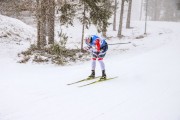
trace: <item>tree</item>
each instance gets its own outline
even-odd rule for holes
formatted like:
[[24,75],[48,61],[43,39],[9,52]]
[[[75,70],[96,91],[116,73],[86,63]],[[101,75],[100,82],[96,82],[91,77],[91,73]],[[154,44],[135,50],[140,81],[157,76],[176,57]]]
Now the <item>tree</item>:
[[122,0],[121,5],[121,10],[120,15],[119,26],[118,33],[117,37],[121,38],[122,36],[122,28],[123,20],[124,6],[125,0]]
[[95,25],[98,31],[98,32],[102,32],[102,34],[105,38],[106,36],[107,28],[109,24],[108,19],[111,17],[112,13],[112,2],[109,0],[93,0],[95,1],[87,0],[82,0],[80,3],[84,5],[83,12],[83,18],[80,18],[80,20],[83,25],[82,32],[81,48],[82,50],[83,44],[83,40],[85,28],[89,29],[88,28],[88,27],[92,22]]
[[80,16],[79,19],[81,22],[83,26],[82,27],[82,32],[81,45],[81,52],[83,49],[83,42],[84,38],[85,26],[87,29],[90,24],[90,20],[89,17],[86,16],[86,13],[88,10],[87,4],[84,2],[83,3],[83,14],[82,12],[83,17],[81,18]]
[[142,18],[142,14],[143,6],[143,0],[141,0],[141,7],[140,12],[140,16],[139,20],[143,19]]
[[83,22],[82,20],[83,27],[82,28],[82,32],[81,45],[81,52],[83,49],[83,42],[84,36],[85,24],[86,11],[85,7],[86,8],[84,3],[83,17]]
[[36,5],[36,11],[37,25],[37,46],[40,50],[41,46],[41,41],[40,43],[41,40],[40,35],[40,31],[41,29],[40,28],[41,24],[40,19],[41,15],[39,14],[41,13],[40,8],[40,1],[38,0],[36,0],[37,4]]
[[54,23],[55,15],[54,17],[55,5],[55,1],[53,0],[36,0],[37,4],[37,15],[36,13],[37,17],[37,47],[40,49],[45,48],[43,47],[47,44],[46,37],[47,35],[48,37],[48,44],[54,44]]
[[48,4],[49,4],[47,16],[48,22],[48,26],[47,24],[48,28],[48,30],[47,28],[48,32],[48,44],[54,44],[54,32],[55,18],[55,0],[48,0]]
[[75,15],[76,11],[75,8],[76,10],[76,5],[69,3],[65,1],[62,5],[58,6],[60,7],[59,11],[61,12],[60,19],[60,21],[61,25],[65,25],[68,26],[69,25],[73,26],[73,22]]
[[116,18],[117,6],[118,2],[117,4],[117,0],[115,0],[114,3],[114,13],[113,26],[113,30],[116,31]]
[[128,0],[129,5],[128,6],[128,11],[126,24],[126,28],[130,28],[131,15],[132,1],[133,0]]
[[88,29],[90,25],[90,24],[94,24],[96,27],[98,31],[98,32],[102,32],[103,36],[107,37],[106,36],[107,28],[109,24],[109,22],[108,21],[112,14],[112,2],[109,0],[81,0],[76,4],[78,5],[72,5],[69,3],[65,1],[65,4],[60,8],[61,14],[61,18],[60,16],[61,21],[61,25],[63,22],[63,26],[65,24],[69,24],[73,25],[73,20],[75,17],[75,13],[76,15],[76,16],[80,21],[82,24],[82,32],[81,47],[82,50],[83,46],[83,42],[85,29]]
[[40,48],[44,48],[44,47],[46,44],[46,21],[47,23],[46,18],[46,11],[47,5],[46,7],[47,3],[47,0],[43,1],[44,0],[39,0],[41,1],[40,6],[41,4],[40,9]]
[[42,0],[37,0],[37,31],[38,29],[37,34],[38,34],[37,37],[37,46],[40,50],[41,49],[46,45],[46,30],[45,32],[46,26],[45,27],[46,23],[45,25],[46,22],[46,15],[45,17],[46,9],[46,4],[44,3],[47,3],[42,1]]
[[111,11],[113,10],[112,3],[110,0],[98,0],[100,1],[96,3],[94,7],[93,5],[93,8],[91,8],[92,10],[90,12],[90,18],[93,24],[96,25],[98,32],[102,32],[102,34],[105,38],[106,37],[107,27],[111,24],[108,21],[110,17],[111,17],[113,12]]

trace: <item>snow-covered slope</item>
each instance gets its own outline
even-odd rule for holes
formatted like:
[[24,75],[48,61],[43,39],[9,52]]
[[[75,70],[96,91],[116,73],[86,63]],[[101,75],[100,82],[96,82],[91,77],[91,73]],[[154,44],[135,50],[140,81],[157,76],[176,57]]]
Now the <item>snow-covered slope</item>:
[[18,41],[21,40],[32,40],[32,36],[33,37],[35,36],[34,32],[35,33],[33,28],[27,25],[19,20],[8,17],[1,15],[0,16],[0,38],[3,39],[1,38],[5,39],[18,40]]
[[[113,80],[95,84],[87,87],[79,88],[77,86],[85,83],[69,86],[66,85],[66,84],[86,77],[90,72],[90,61],[85,63],[81,63],[71,66],[58,67],[53,65],[23,64],[19,64],[12,60],[8,61],[15,58],[16,48],[10,49],[5,47],[0,47],[1,52],[0,57],[0,70],[0,120],[179,120],[180,118],[180,64],[180,40],[180,34],[179,33],[180,23],[148,22],[148,36],[142,39],[135,39],[136,36],[142,34],[144,23],[138,22],[133,22],[134,29],[128,30],[124,33],[126,37],[121,42],[131,41],[132,44],[125,45],[109,46],[109,50],[105,60],[106,66],[107,76],[110,77],[118,76],[118,78]],[[97,62],[97,68],[96,75],[100,75],[100,68]],[[120,41],[115,38],[107,41],[111,43]],[[114,32],[110,32],[111,37],[115,35]],[[7,43],[0,42],[1,46],[5,45]],[[8,55],[11,52],[15,56]],[[26,31],[22,33],[26,35]],[[24,47],[22,44],[20,47]]]
[[1,47],[0,53],[1,61],[3,60],[5,62],[11,60],[16,61],[13,59],[17,58],[17,53],[28,47],[31,44],[29,43],[34,43],[35,39],[36,39],[35,34],[35,29],[27,25],[21,21],[13,18],[8,17],[1,15],[0,16],[0,49]]

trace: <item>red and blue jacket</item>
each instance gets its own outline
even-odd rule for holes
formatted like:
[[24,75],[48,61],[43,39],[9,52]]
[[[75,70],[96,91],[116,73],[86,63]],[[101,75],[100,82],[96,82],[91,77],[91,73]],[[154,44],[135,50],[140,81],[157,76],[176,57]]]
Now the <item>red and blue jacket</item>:
[[91,38],[91,40],[89,46],[90,46],[94,48],[95,48],[96,52],[106,52],[108,49],[108,45],[106,41],[106,40],[101,38],[96,35],[92,35]]

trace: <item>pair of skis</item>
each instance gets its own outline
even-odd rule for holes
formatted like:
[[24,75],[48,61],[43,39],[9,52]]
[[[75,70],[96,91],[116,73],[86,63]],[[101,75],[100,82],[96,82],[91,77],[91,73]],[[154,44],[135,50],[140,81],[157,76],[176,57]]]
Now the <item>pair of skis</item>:
[[[97,77],[89,79],[90,78],[88,78],[77,81],[67,84],[67,85],[71,85],[79,83],[86,81],[90,81],[92,82],[87,83],[83,85],[77,86],[79,87],[83,87],[91,85],[97,83],[105,81],[110,80],[117,78],[118,77],[113,77],[105,79],[101,80],[103,79],[100,79],[100,76]],[[92,80],[93,81],[91,81],[91,80]],[[95,81],[94,82],[94,80],[95,80]]]

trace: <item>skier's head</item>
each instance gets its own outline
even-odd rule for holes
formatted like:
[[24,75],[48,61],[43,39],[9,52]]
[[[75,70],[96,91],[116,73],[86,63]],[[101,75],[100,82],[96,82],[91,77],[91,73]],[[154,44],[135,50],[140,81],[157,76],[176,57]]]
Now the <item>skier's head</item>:
[[85,40],[86,45],[87,44],[90,44],[92,40],[92,39],[91,35],[86,35],[84,40]]

